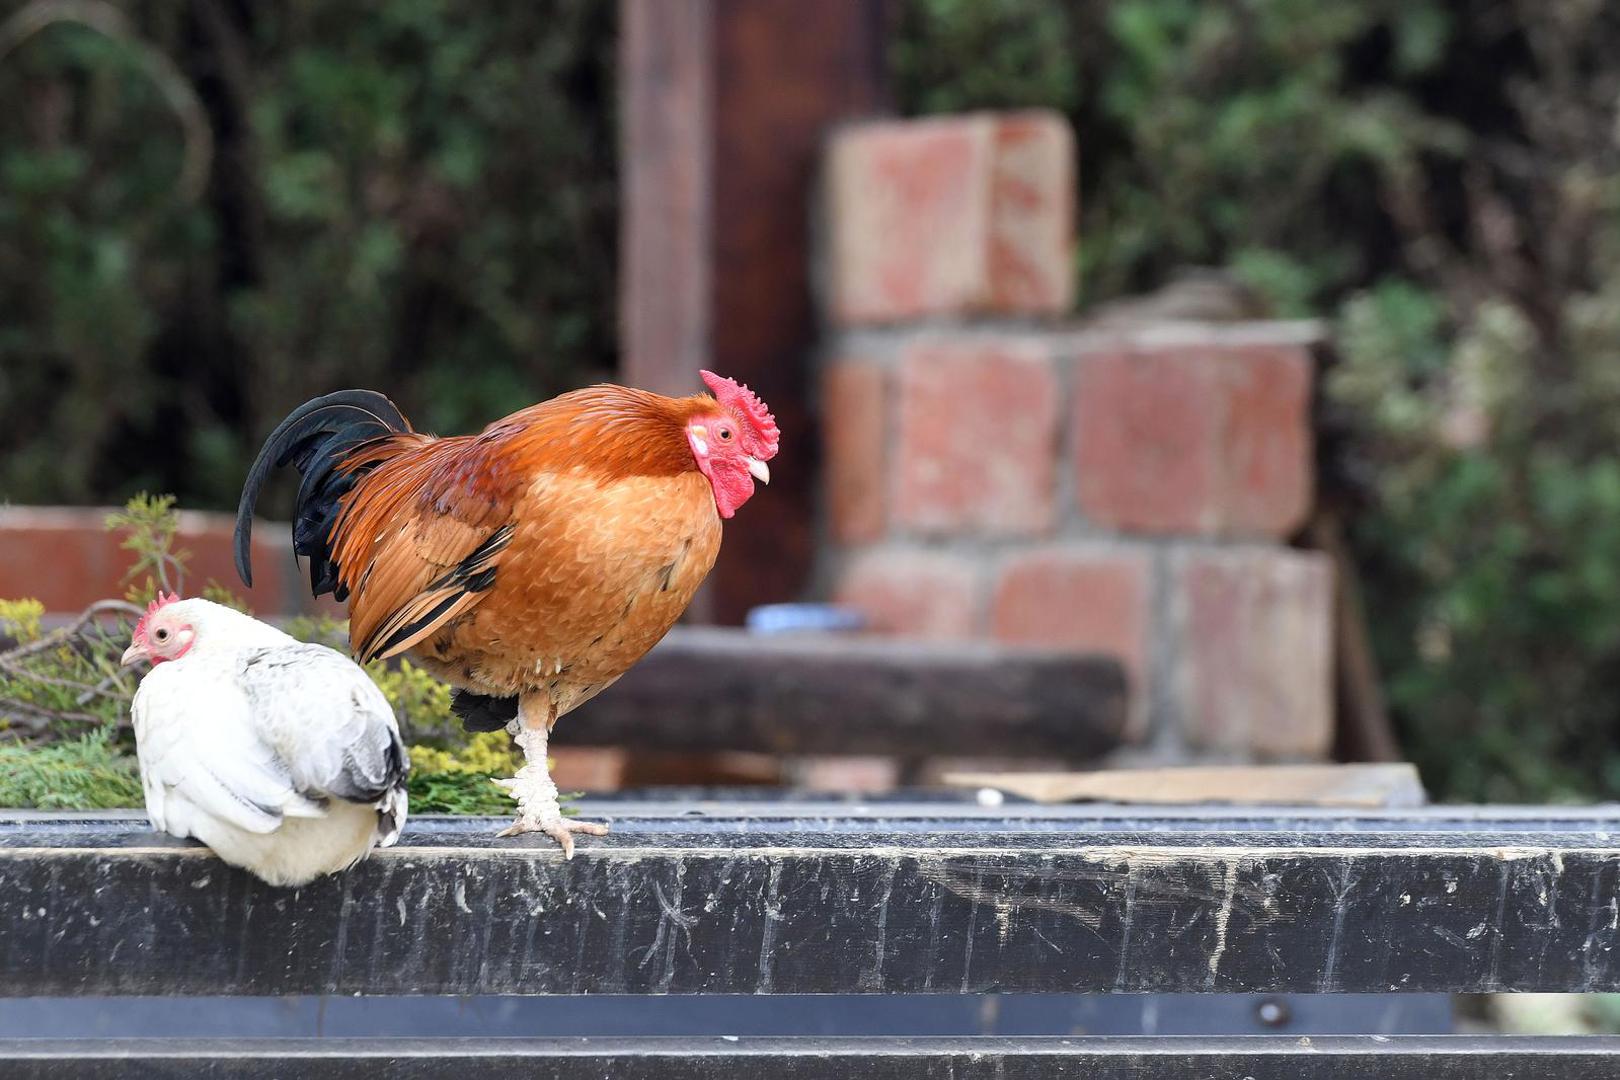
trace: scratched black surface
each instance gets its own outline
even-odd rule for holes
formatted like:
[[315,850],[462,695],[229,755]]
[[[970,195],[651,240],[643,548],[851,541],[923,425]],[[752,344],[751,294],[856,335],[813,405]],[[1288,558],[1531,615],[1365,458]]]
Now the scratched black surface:
[[1620,811],[1424,811],[1363,815],[1111,811],[1089,808],[778,804],[748,807],[693,802],[691,815],[654,804],[603,804],[615,832],[585,846],[571,863],[543,844],[493,839],[494,821],[414,821],[401,845],[342,875],[296,891],[269,889],[196,848],[157,838],[131,817],[0,817],[0,993],[11,995],[117,993],[435,993],[458,994],[1089,991],[1352,991],[1620,990],[1612,948],[1620,932]]
[[339,1040],[278,1040],[172,1043],[161,1040],[65,1044],[28,1040],[0,1041],[0,1068],[18,1080],[119,1080],[132,1075],[155,1078],[212,1075],[248,1079],[294,1076],[311,1080],[357,1080],[382,1075],[400,1078],[454,1077],[459,1080],[539,1075],[565,1080],[714,1080],[768,1076],[794,1080],[980,1080],[1020,1080],[1066,1075],[1096,1080],[1494,1080],[1611,1080],[1620,1044],[1614,1039],[1338,1038],[1140,1039],[1131,1038],[805,1039]]

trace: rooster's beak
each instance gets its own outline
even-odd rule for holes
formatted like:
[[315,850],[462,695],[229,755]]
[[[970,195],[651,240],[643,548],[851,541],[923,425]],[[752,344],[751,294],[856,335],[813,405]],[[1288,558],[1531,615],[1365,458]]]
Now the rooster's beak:
[[128,667],[139,661],[149,659],[145,649],[133,643],[122,655],[120,663],[122,667]]
[[770,481],[770,472],[767,464],[763,460],[750,456],[747,459],[748,470],[752,476],[764,484],[768,485]]

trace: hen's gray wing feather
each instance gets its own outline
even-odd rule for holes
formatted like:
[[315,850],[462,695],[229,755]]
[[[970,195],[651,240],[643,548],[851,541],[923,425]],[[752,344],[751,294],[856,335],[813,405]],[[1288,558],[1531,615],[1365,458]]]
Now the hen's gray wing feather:
[[365,671],[339,652],[321,645],[304,643],[251,650],[241,656],[238,678],[260,735],[276,752],[300,792],[365,803],[381,801],[388,792],[403,785],[408,768],[408,759],[391,705]]

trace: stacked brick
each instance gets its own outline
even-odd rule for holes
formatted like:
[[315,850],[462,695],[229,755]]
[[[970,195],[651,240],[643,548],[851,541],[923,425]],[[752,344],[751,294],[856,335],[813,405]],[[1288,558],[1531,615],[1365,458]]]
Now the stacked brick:
[[1313,326],[1295,323],[1173,324],[1109,330],[1029,318],[1064,315],[1071,302],[1074,262],[1074,156],[1072,135],[1060,117],[1037,113],[867,124],[837,134],[827,155],[824,286],[829,323],[820,376],[827,545],[820,582],[826,595],[863,609],[878,631],[932,637],[974,637],[1103,652],[1119,657],[1134,681],[1139,737],[1161,748],[1267,758],[1321,757],[1332,738],[1332,569],[1321,556],[1285,546],[1310,512],[1313,494]]

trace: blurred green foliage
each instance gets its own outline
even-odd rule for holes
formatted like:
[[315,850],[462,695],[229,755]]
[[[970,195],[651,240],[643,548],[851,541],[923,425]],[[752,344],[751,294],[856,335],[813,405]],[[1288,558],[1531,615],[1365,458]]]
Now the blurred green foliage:
[[615,144],[611,59],[615,5],[594,0],[505,0],[472,8],[446,0],[411,0],[356,6],[301,0],[143,0],[62,4],[28,0],[0,7],[0,217],[0,501],[101,502],[144,489],[173,491],[194,508],[234,506],[243,472],[260,439],[287,410],[314,394],[353,385],[383,388],[426,430],[463,431],[612,368],[614,353]]
[[1049,0],[900,0],[894,74],[902,107],[917,111],[1020,106],[1057,107],[1075,121],[1082,158],[1081,282],[1085,304],[1158,285],[1185,265],[1222,266],[1267,296],[1275,312],[1332,319],[1338,346],[1323,401],[1325,500],[1349,517],[1372,631],[1406,748],[1434,792],[1445,798],[1554,800],[1620,795],[1620,228],[1620,7],[1587,0],[1350,0],[1326,5],[1304,0],[1118,0],[1090,5]]
[[0,743],[0,807],[61,810],[121,809],[145,805],[136,759],[117,745],[113,728],[104,729],[39,747],[20,743]]

